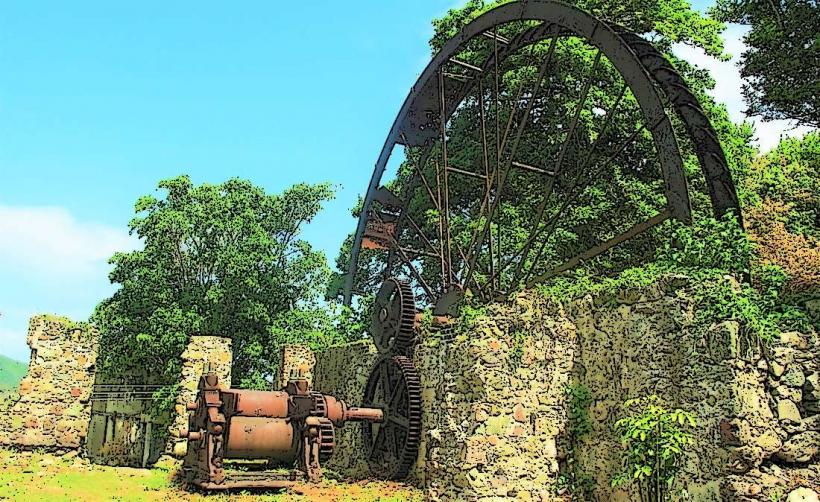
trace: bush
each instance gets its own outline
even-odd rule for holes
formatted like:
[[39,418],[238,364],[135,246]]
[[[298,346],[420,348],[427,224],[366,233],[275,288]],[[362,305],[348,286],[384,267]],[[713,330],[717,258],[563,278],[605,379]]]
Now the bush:
[[669,499],[673,492],[676,478],[682,466],[682,461],[686,448],[692,444],[693,438],[690,430],[696,426],[694,415],[681,409],[667,409],[656,395],[625,401],[624,408],[630,414],[616,422],[615,427],[625,449],[622,456],[623,471],[613,479],[612,486],[627,486],[636,482],[640,495],[643,502],[661,502]]

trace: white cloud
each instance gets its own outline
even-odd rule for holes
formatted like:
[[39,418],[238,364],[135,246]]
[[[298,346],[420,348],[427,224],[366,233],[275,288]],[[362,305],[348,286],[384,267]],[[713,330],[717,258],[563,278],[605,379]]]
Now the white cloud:
[[51,276],[72,277],[83,276],[103,265],[114,252],[135,248],[138,241],[124,230],[99,223],[79,221],[62,207],[20,207],[0,205],[0,267],[7,269],[25,270],[33,274],[47,274]]
[[673,48],[676,55],[695,65],[709,70],[716,83],[715,89],[710,94],[720,103],[725,104],[732,121],[739,122],[747,119],[755,125],[756,141],[761,150],[765,152],[776,146],[782,136],[801,136],[811,129],[804,127],[796,127],[788,121],[777,121],[765,122],[757,117],[748,117],[744,114],[745,106],[741,92],[743,81],[739,73],[738,63],[745,48],[742,38],[748,30],[748,27],[731,24],[724,34],[726,51],[733,56],[729,62],[720,61],[705,54],[702,50],[681,44],[676,44]]
[[28,207],[0,205],[0,353],[22,361],[27,361],[29,350],[25,341],[29,317],[44,313],[65,315],[75,320],[87,320],[95,305],[114,290],[107,277],[110,267],[106,262],[114,252],[135,249],[140,243],[124,229],[98,223],[79,220],[63,207]]

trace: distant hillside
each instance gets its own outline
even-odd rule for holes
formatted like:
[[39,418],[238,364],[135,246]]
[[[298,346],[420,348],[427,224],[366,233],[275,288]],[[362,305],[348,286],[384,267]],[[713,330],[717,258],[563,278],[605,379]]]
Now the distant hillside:
[[25,376],[27,369],[27,365],[2,355],[0,355],[0,391],[11,390],[16,390],[22,377]]

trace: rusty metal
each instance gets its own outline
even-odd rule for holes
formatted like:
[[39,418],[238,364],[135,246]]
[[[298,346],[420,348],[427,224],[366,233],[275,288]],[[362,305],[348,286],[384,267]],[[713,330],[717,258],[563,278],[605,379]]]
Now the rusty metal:
[[378,478],[398,480],[405,478],[416,461],[421,435],[422,406],[420,380],[411,360],[405,356],[393,356],[387,355],[376,362],[365,387],[364,402],[366,406],[383,410],[384,421],[378,422],[363,422],[363,434],[367,455],[367,461],[371,474]]
[[[462,291],[482,302],[550,278],[633,238],[668,217],[687,223],[691,220],[689,194],[683,168],[683,157],[667,108],[680,116],[687,143],[692,145],[705,176],[715,215],[733,211],[740,216],[734,185],[718,138],[696,99],[674,67],[647,41],[577,8],[558,1],[507,2],[479,16],[446,43],[423,72],[406,99],[388,135],[373,172],[354,239],[344,290],[345,302],[350,303],[356,278],[360,248],[385,255],[383,272],[369,277],[406,277],[409,289],[420,293],[439,315],[456,313]],[[635,223],[612,239],[580,243],[572,252],[548,253],[561,217],[590,184],[580,178],[600,176],[639,139],[653,149],[665,201],[648,223]],[[551,59],[558,41],[573,37],[595,50],[592,66],[577,75],[578,89],[574,105],[566,109],[559,136],[536,140],[560,146],[556,158],[536,158],[519,149],[525,129],[534,128],[534,107],[558,98],[550,83],[558,62]],[[515,200],[507,181],[512,166],[522,176],[542,176],[546,187],[532,186],[532,209],[525,229],[530,233],[511,245],[499,215],[500,201]],[[476,131],[480,131],[482,162],[452,166],[451,162],[461,163],[455,143],[450,144],[447,128],[460,106],[467,102],[478,103]],[[580,119],[604,66],[614,69],[613,98],[616,94],[614,85],[623,83],[614,105],[606,109],[602,127],[585,130],[583,143],[575,143]],[[385,169],[396,146],[414,149],[401,194],[386,191]],[[511,63],[539,67],[534,87],[524,92],[525,80],[500,99],[499,81]],[[639,128],[610,135],[608,127],[614,114],[633,113]],[[453,206],[452,190],[462,190],[461,183],[479,183],[472,205]],[[414,194],[426,194],[430,200],[423,203],[438,220],[426,223],[409,215],[412,198],[416,213],[421,212]],[[524,51],[549,40],[549,50],[544,60],[525,62]],[[451,226],[457,220],[472,222],[472,238],[458,239]],[[392,346],[394,335],[388,335],[382,353],[403,353]],[[433,179],[429,162],[437,164],[435,186]],[[511,109],[501,120],[502,101]],[[633,109],[621,110],[624,95]],[[362,289],[372,293],[377,285],[371,282]],[[494,122],[495,136],[493,141],[487,125]],[[458,183],[449,183],[448,174],[458,175]]]
[[373,341],[380,353],[384,354],[389,353],[404,354],[411,348],[415,335],[413,327],[416,313],[415,297],[408,283],[399,279],[391,278],[384,282],[376,296],[372,311],[370,330],[369,331]]
[[[219,490],[238,488],[284,488],[304,480],[316,482],[322,478],[321,465],[329,459],[335,445],[335,429],[350,421],[382,422],[385,412],[381,409],[352,407],[332,396],[311,392],[305,380],[299,379],[289,382],[283,391],[259,391],[221,388],[217,376],[211,373],[201,377],[196,402],[186,406],[190,410],[188,428],[179,432],[180,436],[188,440],[188,449],[183,465],[186,482],[204,489]],[[277,465],[292,468],[288,474],[265,471],[232,472],[226,469],[225,461],[234,459],[253,460],[265,460],[270,468]]]

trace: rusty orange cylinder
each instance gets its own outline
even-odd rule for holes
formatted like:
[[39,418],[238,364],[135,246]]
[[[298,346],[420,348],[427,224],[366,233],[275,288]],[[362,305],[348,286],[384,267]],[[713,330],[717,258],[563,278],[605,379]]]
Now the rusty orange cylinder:
[[225,458],[248,459],[271,459],[285,463],[296,461],[298,451],[298,439],[293,426],[289,421],[282,418],[234,416],[230,420],[225,450]]
[[235,415],[247,417],[259,417],[282,418],[288,417],[288,408],[289,396],[286,392],[280,391],[231,390],[227,392],[235,394],[236,403],[235,406]]

